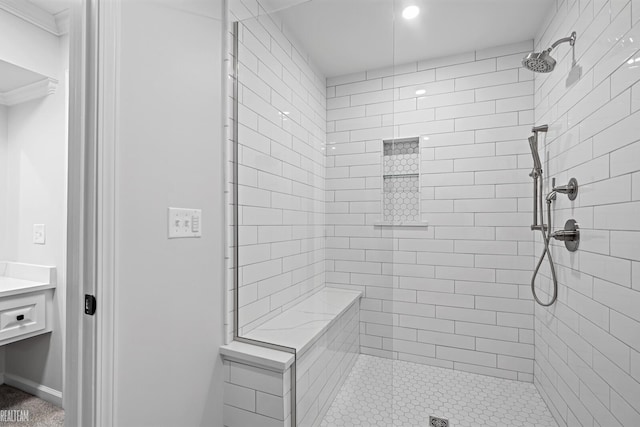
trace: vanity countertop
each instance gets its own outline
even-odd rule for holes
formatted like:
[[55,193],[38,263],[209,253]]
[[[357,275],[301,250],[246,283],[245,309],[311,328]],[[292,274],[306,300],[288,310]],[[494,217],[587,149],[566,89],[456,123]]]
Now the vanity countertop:
[[57,287],[54,283],[38,282],[33,281],[0,276],[0,298],[15,295],[47,289],[53,288]]
[[56,276],[55,267],[11,262],[0,261],[0,298],[55,288],[56,286]]

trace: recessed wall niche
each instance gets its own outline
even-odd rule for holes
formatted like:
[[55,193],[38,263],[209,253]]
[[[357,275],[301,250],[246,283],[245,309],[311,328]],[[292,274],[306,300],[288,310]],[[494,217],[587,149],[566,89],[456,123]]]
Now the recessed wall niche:
[[414,224],[420,222],[420,150],[418,137],[388,140],[383,140],[383,178],[382,201],[383,223],[390,225]]

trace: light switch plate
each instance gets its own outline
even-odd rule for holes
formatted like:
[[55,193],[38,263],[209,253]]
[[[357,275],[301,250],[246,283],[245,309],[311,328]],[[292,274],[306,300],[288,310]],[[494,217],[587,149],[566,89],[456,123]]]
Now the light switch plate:
[[46,242],[46,229],[45,224],[34,224],[33,227],[33,243],[36,244],[44,245]]
[[194,238],[201,237],[202,233],[202,211],[199,209],[173,208],[171,206],[168,210],[168,238]]

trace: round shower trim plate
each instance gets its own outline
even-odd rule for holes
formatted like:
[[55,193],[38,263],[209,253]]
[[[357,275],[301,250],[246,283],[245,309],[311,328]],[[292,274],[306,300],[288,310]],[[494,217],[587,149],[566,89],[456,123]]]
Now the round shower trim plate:
[[566,221],[564,228],[565,231],[573,231],[577,233],[575,240],[566,240],[564,241],[566,249],[570,251],[570,252],[574,252],[578,250],[579,246],[580,236],[579,225],[574,219],[570,219]]
[[572,201],[576,199],[578,194],[578,183],[576,179],[577,178],[571,178],[569,181],[568,186],[573,190],[567,194],[569,199]]

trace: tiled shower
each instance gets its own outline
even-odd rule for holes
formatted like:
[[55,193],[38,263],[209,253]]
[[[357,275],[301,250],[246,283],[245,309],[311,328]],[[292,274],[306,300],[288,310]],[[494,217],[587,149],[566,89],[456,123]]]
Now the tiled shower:
[[[306,369],[330,372],[331,366],[354,366],[350,373],[316,387],[326,406],[293,401],[282,411],[261,410],[260,396],[308,396],[315,384],[307,379],[276,393],[236,381],[231,366],[225,403],[237,412],[224,423],[232,427],[234,417],[250,415],[262,425],[291,425],[286,411],[297,405],[300,425],[380,425],[372,417],[346,422],[337,415],[350,411],[349,401],[376,402],[372,388],[389,386],[389,425],[427,425],[429,415],[450,417],[452,425],[550,425],[569,426],[640,426],[640,216],[640,0],[549,0],[545,19],[532,40],[508,40],[497,46],[399,64],[391,55],[388,66],[328,78],[287,25],[287,16],[253,0],[230,1],[230,21],[237,21],[237,106],[229,121],[230,144],[237,142],[238,237],[237,284],[228,281],[228,341],[246,335],[327,287],[361,292],[359,311],[358,357],[339,357],[331,341],[311,359],[298,361]],[[544,247],[539,234],[532,231],[532,159],[527,140],[534,125],[550,125],[540,144],[547,193],[553,177],[562,186],[575,176],[580,185],[574,202],[561,193],[553,203],[552,228],[561,229],[568,218],[580,223],[581,239],[578,252],[568,252],[561,241],[551,243],[558,280],[558,300],[548,308],[534,304],[529,284],[535,264]],[[442,385],[451,381],[484,390],[482,375],[492,377],[486,389],[515,387],[513,395],[534,393],[520,406],[496,394],[495,407],[527,412],[527,403],[539,402],[530,409],[537,417],[465,419],[465,410],[451,408],[428,401],[424,380],[411,395],[411,371]],[[566,44],[552,52],[558,63],[551,74],[534,73],[522,67],[522,57],[533,51],[539,52],[574,31],[578,34],[574,50]],[[536,281],[537,293],[547,301],[553,292],[547,261]],[[377,376],[383,379],[375,386],[362,386]],[[234,294],[240,310],[234,313]],[[230,132],[236,119],[237,135]],[[408,408],[429,408],[432,413]]]
[[[327,284],[365,290],[361,305],[361,353],[529,381],[533,378],[533,306],[526,285],[530,277],[533,249],[530,221],[530,158],[527,145],[517,139],[528,134],[533,124],[533,74],[521,66],[522,55],[533,49],[532,41],[512,45],[358,74],[328,79],[327,132]],[[380,219],[380,152],[383,139],[409,138],[420,134],[421,169],[419,179],[421,218],[427,225],[418,223],[405,227],[374,227]],[[418,89],[427,91],[424,96],[415,96]]]

